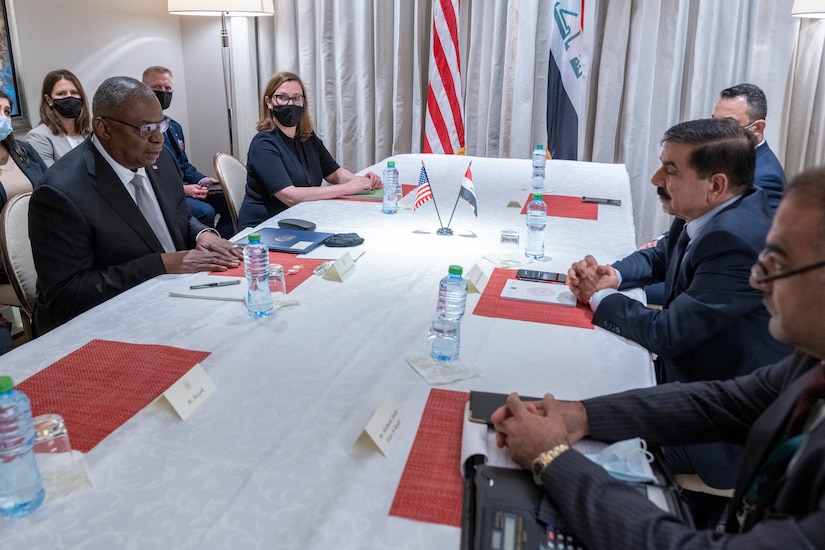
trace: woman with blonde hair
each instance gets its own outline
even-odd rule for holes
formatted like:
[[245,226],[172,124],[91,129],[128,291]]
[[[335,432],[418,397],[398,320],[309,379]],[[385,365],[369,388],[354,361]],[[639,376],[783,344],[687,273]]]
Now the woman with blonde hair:
[[62,69],[49,72],[44,78],[42,90],[40,110],[40,124],[28,132],[26,139],[38,153],[46,165],[50,166],[58,159],[86,139],[91,134],[90,115],[86,95],[78,78],[70,71]]
[[[239,216],[239,226],[253,227],[291,206],[305,201],[331,199],[376,188],[382,185],[380,177],[372,172],[359,176],[338,165],[314,131],[306,105],[306,91],[299,77],[291,72],[279,72],[270,78],[261,101],[261,114],[256,127],[258,132],[252,140],[247,157],[247,182],[245,195]],[[321,187],[324,180],[332,185]]]

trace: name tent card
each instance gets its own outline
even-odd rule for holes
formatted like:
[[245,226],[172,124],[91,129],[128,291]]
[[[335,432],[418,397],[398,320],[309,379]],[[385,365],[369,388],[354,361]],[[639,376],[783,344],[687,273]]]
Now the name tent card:
[[489,281],[489,276],[476,264],[475,263],[465,276],[468,286],[468,292],[477,293],[482,293],[486,287]]
[[214,393],[216,387],[199,363],[170,387],[163,395],[171,405],[182,420],[186,420],[203,402]]
[[343,282],[353,274],[356,269],[356,265],[349,252],[346,252],[327,269],[323,276],[324,279],[334,281]]
[[363,433],[375,444],[384,456],[388,456],[396,440],[395,436],[398,432],[402,424],[402,419],[400,410],[392,398],[386,397],[370,419]]

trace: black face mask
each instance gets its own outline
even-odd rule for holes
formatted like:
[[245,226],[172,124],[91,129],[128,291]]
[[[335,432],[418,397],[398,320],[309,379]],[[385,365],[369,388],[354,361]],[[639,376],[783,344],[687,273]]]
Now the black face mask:
[[297,126],[301,119],[304,110],[304,106],[288,105],[277,105],[270,108],[270,112],[280,124],[287,128]]
[[75,119],[79,117],[82,109],[82,102],[79,98],[73,97],[64,97],[66,98],[53,99],[53,107],[57,112],[61,116],[68,119]]
[[163,91],[153,90],[162,108],[162,110],[166,110],[170,106],[172,99],[173,92],[167,92]]

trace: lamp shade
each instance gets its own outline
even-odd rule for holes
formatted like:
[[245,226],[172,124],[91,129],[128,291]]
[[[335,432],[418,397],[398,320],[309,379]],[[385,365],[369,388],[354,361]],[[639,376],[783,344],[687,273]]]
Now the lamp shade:
[[273,0],[168,0],[168,13],[178,15],[190,15],[213,16],[224,14],[230,16],[252,17],[259,16],[271,16],[275,14]]
[[792,16],[804,18],[825,18],[825,0],[795,0],[792,7],[791,14]]

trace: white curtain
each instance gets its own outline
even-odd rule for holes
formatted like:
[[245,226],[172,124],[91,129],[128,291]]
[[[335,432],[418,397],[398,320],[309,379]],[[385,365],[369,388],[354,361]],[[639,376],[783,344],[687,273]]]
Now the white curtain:
[[[584,109],[581,118],[580,159],[625,164],[631,180],[638,243],[642,243],[666,229],[670,220],[663,214],[649,179],[658,166],[659,142],[665,130],[679,121],[710,116],[721,89],[747,81],[764,88],[769,103],[766,137],[790,176],[825,159],[823,144],[825,81],[821,80],[825,23],[790,17],[791,0],[586,0]],[[272,73],[286,69],[300,74],[308,89],[310,111],[318,133],[339,163],[355,171],[396,153],[421,152],[431,32],[431,0],[276,0],[276,17],[258,19],[259,91]],[[535,144],[546,142],[546,89],[553,2],[546,0],[462,0],[459,17],[467,154],[494,157],[528,158]]]

